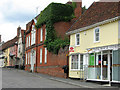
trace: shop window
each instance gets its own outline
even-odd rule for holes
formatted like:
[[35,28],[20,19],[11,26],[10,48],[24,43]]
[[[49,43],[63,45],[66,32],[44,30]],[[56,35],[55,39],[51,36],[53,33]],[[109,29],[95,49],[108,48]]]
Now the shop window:
[[78,70],[79,68],[79,55],[72,55],[71,68],[71,69],[75,69]]
[[83,69],[83,55],[77,54],[79,55],[72,55],[71,64],[71,70],[78,70]]
[[89,64],[90,66],[94,66],[95,65],[94,58],[94,54],[90,54],[89,60],[90,58]]

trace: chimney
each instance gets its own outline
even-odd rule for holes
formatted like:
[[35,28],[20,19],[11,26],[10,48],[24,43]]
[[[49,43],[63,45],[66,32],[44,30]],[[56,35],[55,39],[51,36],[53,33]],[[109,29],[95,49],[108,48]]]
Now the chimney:
[[0,36],[0,44],[1,42],[1,34]]
[[17,37],[18,37],[20,33],[21,28],[20,25],[17,29]]
[[76,19],[80,17],[82,14],[82,0],[73,0],[73,2],[76,2],[76,7],[74,11],[74,13],[76,17]]

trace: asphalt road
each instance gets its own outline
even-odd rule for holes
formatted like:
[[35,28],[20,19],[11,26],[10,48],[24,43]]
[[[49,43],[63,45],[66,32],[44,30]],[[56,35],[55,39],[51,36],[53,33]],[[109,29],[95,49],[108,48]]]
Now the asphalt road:
[[15,69],[7,69],[3,68],[2,71],[2,88],[81,88],[78,86],[72,85],[65,83],[60,82],[52,80],[42,77],[38,77],[33,75],[29,73],[24,71],[24,72],[19,70],[19,71]]

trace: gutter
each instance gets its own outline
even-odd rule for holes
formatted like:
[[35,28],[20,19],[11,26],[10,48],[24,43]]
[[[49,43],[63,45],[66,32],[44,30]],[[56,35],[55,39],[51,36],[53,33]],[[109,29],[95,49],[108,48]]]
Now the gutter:
[[106,24],[110,22],[113,22],[120,19],[120,16],[110,19],[104,20],[106,21],[99,22],[95,24],[81,28],[77,29],[73,31],[67,32],[66,35],[69,35],[81,32],[81,31],[85,31],[85,30],[93,28],[101,25]]

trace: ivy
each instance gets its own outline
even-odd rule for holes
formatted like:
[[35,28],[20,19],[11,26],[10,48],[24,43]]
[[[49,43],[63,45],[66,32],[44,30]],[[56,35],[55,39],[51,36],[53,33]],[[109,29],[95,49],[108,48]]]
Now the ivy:
[[46,24],[46,29],[47,33],[46,40],[44,42],[45,47],[47,47],[47,49],[49,52],[53,52],[54,54],[58,54],[58,52],[60,48],[64,48],[65,46],[69,45],[69,40],[70,39],[66,38],[63,40],[59,37],[57,35],[54,28],[54,23],[61,21],[69,22],[69,21],[75,17],[74,14],[75,3],[71,4],[73,5],[66,4],[56,3],[52,3],[50,4],[42,11],[38,17],[36,25],[36,28],[40,28],[43,24]]

